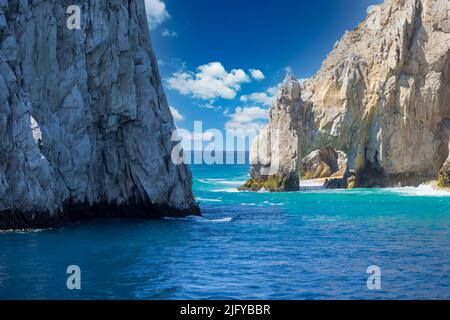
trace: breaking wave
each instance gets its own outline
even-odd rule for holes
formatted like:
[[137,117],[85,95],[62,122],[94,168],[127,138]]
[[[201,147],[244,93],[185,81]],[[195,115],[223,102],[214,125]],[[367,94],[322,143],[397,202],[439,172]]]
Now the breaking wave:
[[167,217],[163,218],[166,220],[173,221],[185,221],[190,222],[209,223],[216,223],[231,222],[235,219],[232,217],[227,217],[212,219],[207,218],[198,216],[187,216],[189,217],[179,218],[171,217]]

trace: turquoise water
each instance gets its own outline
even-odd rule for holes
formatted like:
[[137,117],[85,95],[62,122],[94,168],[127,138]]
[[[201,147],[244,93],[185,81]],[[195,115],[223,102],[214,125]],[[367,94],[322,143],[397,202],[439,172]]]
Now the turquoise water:
[[[305,187],[302,192],[276,194],[237,192],[235,188],[247,178],[248,166],[193,166],[195,194],[200,202],[204,214],[204,218],[168,219],[156,221],[105,220],[80,223],[58,230],[23,233],[12,232],[0,233],[0,298],[101,299],[300,299],[432,299],[450,299],[450,197],[426,187],[377,190],[326,191]],[[366,268],[372,264],[381,267],[381,291],[369,291],[366,285]],[[81,290],[70,291],[66,287],[66,267],[77,264],[81,269]]]

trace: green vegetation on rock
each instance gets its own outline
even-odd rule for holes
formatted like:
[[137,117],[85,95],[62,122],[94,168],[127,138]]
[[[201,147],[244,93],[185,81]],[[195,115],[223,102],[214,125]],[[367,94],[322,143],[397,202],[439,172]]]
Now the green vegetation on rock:
[[270,176],[263,178],[259,179],[253,178],[248,180],[243,186],[239,188],[239,190],[258,191],[264,189],[271,192],[275,192],[284,191],[285,187],[285,179],[280,178],[276,176]]
[[443,188],[450,188],[450,161],[447,161],[443,166],[439,172],[438,179],[438,187]]

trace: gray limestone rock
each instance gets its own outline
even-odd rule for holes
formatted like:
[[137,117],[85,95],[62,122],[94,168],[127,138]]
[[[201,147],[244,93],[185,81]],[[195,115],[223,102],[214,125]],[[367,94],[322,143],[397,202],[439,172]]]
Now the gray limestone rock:
[[199,214],[199,209],[193,198],[191,172],[185,165],[174,165],[171,160],[171,152],[175,142],[171,142],[171,133],[176,128],[162,87],[156,60],[151,45],[143,0],[117,1],[81,1],[81,30],[68,30],[66,9],[73,1],[38,1],[0,0],[0,229],[40,227],[48,227],[73,219],[102,216],[115,216],[153,218],[165,215]]

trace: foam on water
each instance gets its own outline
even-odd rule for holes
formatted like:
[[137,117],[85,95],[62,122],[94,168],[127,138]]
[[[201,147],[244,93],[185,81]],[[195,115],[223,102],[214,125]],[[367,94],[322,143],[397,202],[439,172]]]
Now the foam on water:
[[227,222],[231,222],[235,219],[232,217],[222,217],[224,218],[211,219],[199,216],[190,216],[182,218],[169,217],[165,217],[164,220],[173,221],[184,221],[191,222],[210,223],[218,223]]
[[9,233],[22,234],[37,233],[49,231],[53,230],[53,228],[48,228],[50,229],[33,229],[15,230],[0,230],[0,233]]
[[222,200],[220,199],[211,199],[207,198],[197,197],[196,200],[206,202],[222,202]]
[[300,187],[323,187],[324,184],[321,182],[316,181],[318,180],[301,180],[300,183]]
[[397,193],[403,196],[413,196],[436,197],[450,197],[450,192],[449,192],[445,190],[441,190],[433,187],[433,186],[425,184],[423,184],[417,187],[405,187],[391,188],[383,189],[389,192],[396,193]]
[[256,203],[255,202],[251,203],[244,203],[246,202],[240,203],[240,205],[245,206],[261,207],[276,206],[282,206],[286,204],[282,202],[278,203],[268,201],[265,201]]
[[242,180],[234,180],[220,179],[216,179],[210,178],[212,179],[198,179],[198,181],[203,183],[217,185],[237,186],[239,186],[246,182],[244,181],[246,180],[240,181]]
[[210,190],[210,192],[219,193],[239,193],[240,191],[236,188],[222,188],[218,189],[214,189]]

